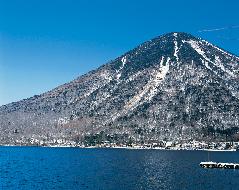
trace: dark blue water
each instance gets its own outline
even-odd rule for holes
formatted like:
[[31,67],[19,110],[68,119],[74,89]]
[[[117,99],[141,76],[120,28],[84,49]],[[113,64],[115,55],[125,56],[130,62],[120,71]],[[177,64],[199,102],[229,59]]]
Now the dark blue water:
[[[114,189],[118,190],[149,189],[175,190],[186,189],[198,190],[213,189],[217,190],[230,189],[239,189],[239,170],[207,169],[200,168],[198,164],[207,159],[207,152],[195,151],[173,151],[151,150],[136,150],[114,149],[90,149],[68,148],[51,148],[29,147],[0,147],[0,189],[12,189],[16,190],[25,189],[29,190],[34,189],[41,189],[45,190],[50,189],[78,189],[82,190],[89,189],[109,190]],[[239,162],[239,152],[211,152],[212,161]]]

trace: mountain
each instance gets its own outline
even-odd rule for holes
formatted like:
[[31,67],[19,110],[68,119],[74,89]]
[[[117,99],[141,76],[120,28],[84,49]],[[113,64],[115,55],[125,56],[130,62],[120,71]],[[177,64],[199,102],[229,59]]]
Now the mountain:
[[6,105],[0,107],[0,144],[27,143],[33,139],[38,140],[66,139],[79,143],[98,138],[108,139],[120,142],[139,140],[157,141],[162,140],[201,140],[207,138],[213,138],[220,139],[237,134],[239,125],[239,61],[238,57],[205,41],[186,33],[177,32],[163,35],[146,42],[112,61],[66,84],[60,86],[46,93]]

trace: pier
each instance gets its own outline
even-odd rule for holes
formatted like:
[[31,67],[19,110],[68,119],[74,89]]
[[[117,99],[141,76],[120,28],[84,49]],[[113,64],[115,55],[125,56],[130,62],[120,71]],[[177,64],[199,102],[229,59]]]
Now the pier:
[[200,165],[202,168],[214,168],[229,169],[239,169],[239,164],[235,163],[225,163],[209,162],[201,162]]

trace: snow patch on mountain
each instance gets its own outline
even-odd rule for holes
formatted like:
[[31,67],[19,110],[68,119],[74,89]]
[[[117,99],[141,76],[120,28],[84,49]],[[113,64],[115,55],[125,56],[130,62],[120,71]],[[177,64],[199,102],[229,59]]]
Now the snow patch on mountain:
[[179,62],[178,52],[179,52],[178,44],[177,39],[177,33],[175,33],[173,34],[175,39],[174,40],[174,55],[176,58],[177,62]]
[[[128,114],[128,112],[133,110],[144,103],[145,102],[150,102],[155,95],[157,94],[158,90],[158,88],[164,79],[165,79],[166,75],[169,71],[170,62],[170,58],[168,56],[167,60],[163,57],[162,57],[158,68],[154,70],[152,70],[150,79],[140,92],[138,93],[126,103],[122,112],[118,112],[114,113],[111,119],[106,121],[106,123],[111,122],[109,121],[114,121],[118,118],[123,115]],[[127,80],[125,81],[127,82],[133,80],[141,74],[143,73],[139,72]]]
[[92,110],[103,102],[107,100],[106,99],[110,98],[111,96],[112,95],[108,92],[103,92],[100,97],[101,98],[98,98],[94,101],[91,102]]
[[200,47],[197,41],[191,40],[187,41],[183,41],[189,43],[193,49],[197,51],[197,53],[201,55],[203,58],[207,60],[208,59],[205,54],[205,53]]
[[164,79],[169,70],[169,64],[170,58],[168,58],[164,66],[164,57],[162,57],[162,58],[159,65],[160,67],[156,70],[153,71],[152,77],[144,87],[143,90],[133,97],[124,107],[126,111],[132,110],[134,109],[143,103],[147,101],[150,101],[157,93],[157,89],[160,84]]
[[206,66],[206,68],[212,71],[213,70],[208,64],[208,62],[202,59],[201,58],[202,63]]
[[232,76],[234,76],[234,73],[227,69],[226,69],[222,63],[222,62],[219,57],[220,56],[215,56],[215,65],[225,72]]
[[[201,47],[200,48],[199,42],[192,40],[188,40],[190,41],[184,41],[190,44],[193,49],[197,51],[197,53],[201,55],[206,61],[211,63],[215,66],[222,70],[224,72],[228,74],[229,76],[234,77],[235,77],[234,73],[224,67],[219,58],[220,57],[216,57],[216,58],[215,62],[211,61],[206,55],[206,54]],[[208,63],[205,62],[205,66],[208,68],[209,68]],[[210,70],[212,70],[211,68]]]
[[70,118],[64,117],[63,118],[59,118],[58,121],[58,125],[64,125],[68,123],[69,123],[70,120],[68,119]]
[[119,70],[116,70],[117,76],[116,74],[116,79],[119,80],[122,74],[122,71],[127,61],[127,59],[125,55],[124,58],[123,56],[121,60],[122,66],[120,66]]
[[99,81],[98,79],[95,83],[94,82],[92,86],[90,86],[87,92],[87,93],[84,94],[84,98],[88,97],[89,96],[94,92],[100,88],[101,88],[107,84],[112,80],[112,76],[110,75],[109,71],[106,70],[102,72],[99,75]]
[[214,45],[205,40],[201,40],[201,42],[205,43],[205,44],[214,48],[221,52],[222,54],[228,57],[232,57],[237,59],[238,61],[239,59],[239,57],[235,56],[231,54],[229,54],[229,53]]
[[142,71],[141,71],[137,72],[137,73],[130,76],[129,77],[125,82],[126,83],[131,82],[129,81],[134,81],[138,76],[142,74]]
[[125,65],[127,60],[125,55],[121,60],[122,64],[123,64],[122,67],[124,67],[124,65]]

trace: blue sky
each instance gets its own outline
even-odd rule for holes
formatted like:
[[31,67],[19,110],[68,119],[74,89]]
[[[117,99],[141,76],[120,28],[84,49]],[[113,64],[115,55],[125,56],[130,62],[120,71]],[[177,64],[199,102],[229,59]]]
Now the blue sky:
[[239,55],[239,1],[233,0],[137,0],[33,0],[0,0],[0,105],[5,104],[45,92],[59,85],[67,82],[113,59],[143,42],[152,38],[168,32],[179,31],[187,32],[207,40],[235,54]]

